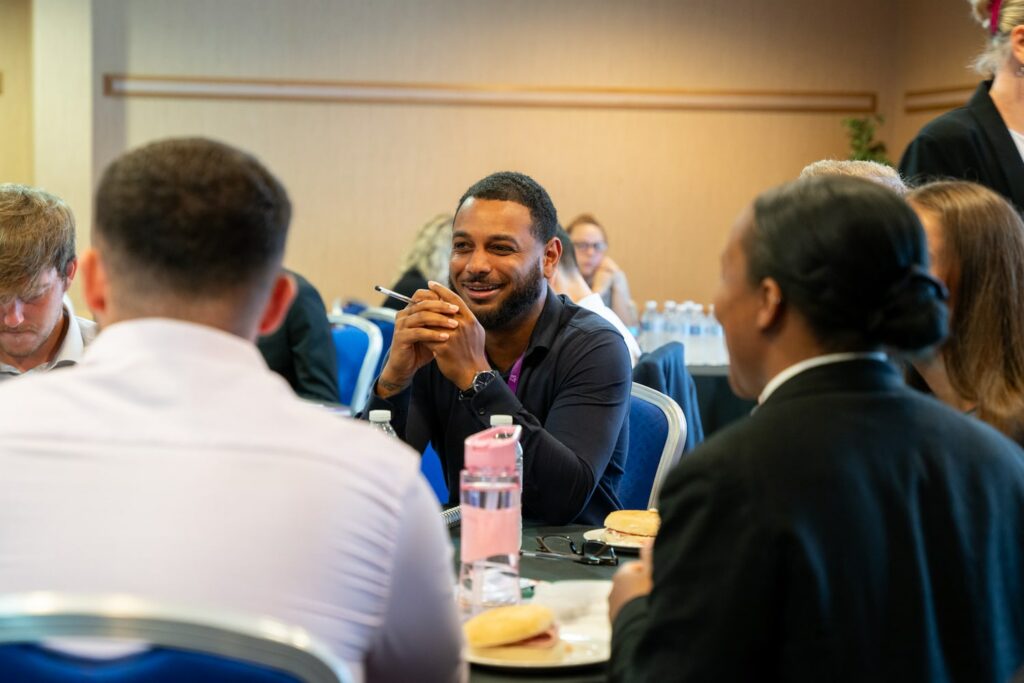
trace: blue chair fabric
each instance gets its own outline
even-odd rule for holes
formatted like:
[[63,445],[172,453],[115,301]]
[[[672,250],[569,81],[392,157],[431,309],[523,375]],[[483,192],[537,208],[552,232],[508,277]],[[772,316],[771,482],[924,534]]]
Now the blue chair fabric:
[[373,324],[358,316],[343,314],[328,316],[332,326],[332,336],[335,348],[338,368],[338,383],[340,402],[350,407],[353,414],[358,413],[365,404],[380,361],[382,340],[379,329]]
[[686,437],[687,425],[680,407],[669,397],[645,386],[634,383],[631,392],[629,417],[629,446],[623,475],[619,483],[618,497],[624,509],[646,509],[656,506],[657,496],[668,473],[681,457]]
[[445,505],[449,502],[449,490],[446,482],[445,475],[439,456],[433,447],[432,443],[429,443],[422,455],[421,462],[421,473],[426,478],[440,504]]
[[682,410],[686,423],[686,440],[683,452],[689,452],[704,440],[704,434],[699,406],[696,384],[686,367],[684,345],[678,342],[670,342],[648,353],[642,355],[633,371],[634,382],[651,388],[672,398]]
[[380,358],[374,371],[374,378],[379,376],[388,355],[394,337],[396,309],[383,307],[369,307],[359,313],[360,317],[367,319],[379,329],[382,339],[382,346]]

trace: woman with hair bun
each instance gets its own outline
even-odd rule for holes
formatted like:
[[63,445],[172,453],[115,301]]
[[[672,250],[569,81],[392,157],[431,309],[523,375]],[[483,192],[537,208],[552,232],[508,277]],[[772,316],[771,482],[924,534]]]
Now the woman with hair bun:
[[658,505],[663,520],[651,554],[618,570],[609,603],[613,624],[611,681],[968,682],[1005,683],[1024,662],[1024,453],[1000,432],[904,385],[884,351],[916,352],[941,342],[946,330],[945,287],[928,272],[927,248],[920,222],[906,202],[890,190],[866,179],[827,176],[801,180],[760,195],[738,221],[723,252],[716,306],[731,356],[730,378],[738,394],[759,399],[755,413],[712,436],[677,465],[662,488]]
[[910,144],[902,157],[899,170],[913,185],[937,179],[954,178],[977,182],[994,190],[1010,200],[1019,212],[1024,208],[1024,0],[969,0],[975,18],[989,34],[987,49],[975,60],[975,69],[986,78],[966,105],[946,113],[927,124]]
[[979,185],[962,181],[946,181],[926,185],[910,193],[908,200],[921,219],[928,239],[932,272],[948,284],[950,293],[950,335],[936,355],[916,360],[914,365],[934,395],[961,411],[972,412],[1024,446],[1024,336],[1024,222],[1008,202],[993,191]]

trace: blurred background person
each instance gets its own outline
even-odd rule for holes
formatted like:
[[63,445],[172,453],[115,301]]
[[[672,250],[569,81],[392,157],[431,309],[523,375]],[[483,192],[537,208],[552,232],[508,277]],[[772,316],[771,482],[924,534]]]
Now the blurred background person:
[[855,178],[823,177],[797,181],[760,195],[737,221],[723,251],[716,307],[730,349],[730,381],[739,394],[760,400],[755,413],[708,439],[672,470],[658,500],[663,522],[650,558],[618,570],[610,600],[613,623],[611,681],[961,681],[1005,683],[1024,660],[1024,459],[1019,447],[999,432],[905,386],[882,349],[912,352],[938,344],[946,333],[945,287],[927,271],[927,246],[920,222],[903,199],[874,183]]
[[565,229],[572,239],[578,266],[588,286],[601,297],[604,301],[628,327],[635,328],[638,324],[638,318],[631,297],[625,273],[607,253],[609,243],[606,231],[592,214],[581,214],[568,224]]
[[874,181],[895,191],[901,195],[905,195],[908,189],[898,171],[892,167],[878,162],[859,160],[841,160],[827,159],[811,163],[802,169],[799,178],[805,178],[826,175],[841,175],[865,178]]
[[297,395],[308,400],[332,404],[339,404],[338,371],[337,358],[330,325],[327,317],[324,303],[318,291],[307,279],[290,270],[289,275],[296,281],[297,292],[283,323],[275,332],[258,338],[257,345],[269,368],[286,379]]
[[975,69],[986,78],[966,105],[946,113],[926,125],[907,148],[900,163],[900,171],[914,186],[933,179],[952,178],[974,181],[993,189],[1011,201],[1019,212],[1024,205],[1024,84],[1024,0],[969,0],[976,20],[990,33],[987,49],[975,60]]
[[[449,214],[438,214],[420,228],[409,251],[405,256],[397,282],[391,287],[394,291],[411,297],[418,289],[428,289],[428,281],[435,281],[444,284],[448,282],[449,265],[451,251],[453,216]],[[407,304],[390,297],[385,297],[382,306],[401,311]]]
[[929,388],[941,400],[961,411],[973,413],[1024,446],[1024,335],[1024,221],[1003,197],[980,185],[960,180],[931,183],[911,192],[907,198],[923,223],[928,241],[932,273],[948,284],[950,299],[950,335],[935,356],[915,361],[914,365]]
[[604,303],[603,299],[588,286],[578,267],[571,239],[565,230],[560,225],[555,233],[563,247],[559,262],[549,282],[553,290],[558,294],[563,294],[579,306],[595,312],[613,325],[625,340],[631,359],[631,365],[635,366],[641,354],[641,350],[636,339],[618,316]]

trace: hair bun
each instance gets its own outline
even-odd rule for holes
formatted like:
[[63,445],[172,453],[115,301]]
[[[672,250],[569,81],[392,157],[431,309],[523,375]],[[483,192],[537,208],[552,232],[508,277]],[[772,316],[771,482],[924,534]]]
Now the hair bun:
[[975,20],[984,28],[990,30],[992,4],[993,0],[968,0],[972,10],[972,14]]
[[944,301],[949,297],[945,285],[919,266],[914,264],[902,279],[893,284],[884,296],[881,304],[875,311],[868,322],[868,335],[878,343],[895,349],[912,351],[932,346],[940,342],[946,336],[948,311]]

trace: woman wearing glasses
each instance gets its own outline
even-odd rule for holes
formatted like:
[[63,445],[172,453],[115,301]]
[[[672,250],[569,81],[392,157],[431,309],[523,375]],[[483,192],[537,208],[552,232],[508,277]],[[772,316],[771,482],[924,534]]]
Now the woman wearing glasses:
[[933,682],[1007,683],[1024,660],[1024,455],[1015,443],[989,426],[906,387],[885,351],[914,352],[940,343],[946,331],[945,287],[928,272],[927,246],[920,222],[905,201],[890,190],[865,179],[827,176],[797,181],[760,195],[736,222],[722,257],[716,308],[730,351],[730,382],[739,395],[759,398],[752,415],[718,432],[682,460],[669,475],[658,500],[662,524],[649,560],[621,567],[610,598],[613,626],[611,681]]
[[566,229],[574,245],[577,262],[581,273],[589,286],[596,293],[600,294],[606,305],[614,311],[627,327],[635,327],[638,322],[636,311],[632,301],[627,280],[624,272],[611,257],[607,255],[608,243],[607,235],[603,227],[592,214],[582,214],[569,223]]

